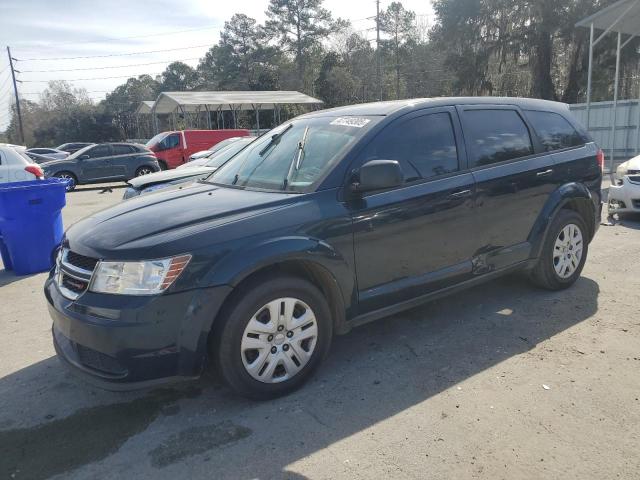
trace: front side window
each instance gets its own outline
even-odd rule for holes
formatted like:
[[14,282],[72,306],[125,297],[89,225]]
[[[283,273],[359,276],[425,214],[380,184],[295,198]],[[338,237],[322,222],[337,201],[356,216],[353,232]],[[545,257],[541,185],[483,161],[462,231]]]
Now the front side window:
[[465,134],[470,140],[470,156],[473,166],[482,166],[527,156],[533,154],[534,150],[528,128],[516,110],[500,109],[488,110],[468,110],[464,112]]
[[459,170],[458,155],[455,136],[450,114],[446,112],[438,112],[395,123],[383,131],[365,150],[364,161],[377,159],[398,161],[402,167],[406,182],[448,174]]
[[569,122],[559,114],[551,112],[535,111],[527,111],[526,114],[537,134],[546,151],[551,151],[583,145],[585,142],[583,138]]
[[208,182],[239,187],[294,192],[310,192],[330,170],[348,149],[370,128],[377,122],[376,117],[314,117],[296,119],[271,131],[254,141],[208,178]]
[[180,142],[179,138],[179,134],[171,134],[166,137],[160,142],[160,146],[163,150],[175,148],[175,147],[179,146]]

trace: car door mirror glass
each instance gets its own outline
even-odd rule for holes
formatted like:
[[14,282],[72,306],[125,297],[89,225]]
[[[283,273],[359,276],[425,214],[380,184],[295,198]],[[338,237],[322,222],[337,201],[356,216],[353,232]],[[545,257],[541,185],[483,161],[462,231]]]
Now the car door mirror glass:
[[371,160],[363,165],[359,171],[359,182],[353,184],[354,191],[360,192],[364,192],[376,190],[380,190],[400,186],[404,181],[404,176],[399,162],[395,160]]

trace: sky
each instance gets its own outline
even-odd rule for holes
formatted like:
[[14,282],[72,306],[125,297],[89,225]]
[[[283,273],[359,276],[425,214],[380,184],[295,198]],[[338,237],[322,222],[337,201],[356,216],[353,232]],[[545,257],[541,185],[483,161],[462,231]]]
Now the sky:
[[[49,80],[65,79],[77,87],[86,88],[91,98],[96,101],[103,99],[107,92],[124,82],[128,77],[142,74],[159,75],[169,63],[180,60],[194,67],[209,48],[219,40],[219,33],[225,22],[235,13],[244,13],[263,23],[268,0],[149,0],[145,1],[125,0],[0,0],[0,131],[4,130],[9,120],[9,107],[14,97],[5,45],[10,46],[12,56],[18,60],[14,66],[18,72],[18,90],[24,98],[36,101]],[[375,15],[375,0],[325,0],[324,5],[334,16],[350,20],[354,30],[371,39],[375,38],[374,21],[370,17]],[[432,22],[431,0],[402,0],[403,5],[417,14],[420,21]],[[382,11],[392,0],[381,0]],[[92,57],[68,59],[64,57]]]

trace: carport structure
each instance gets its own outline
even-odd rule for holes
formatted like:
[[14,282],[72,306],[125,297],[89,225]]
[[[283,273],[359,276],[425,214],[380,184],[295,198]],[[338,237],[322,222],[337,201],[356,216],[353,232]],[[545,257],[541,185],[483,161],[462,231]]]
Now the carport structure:
[[224,117],[223,112],[228,111],[232,112],[233,128],[237,128],[237,116],[240,111],[255,111],[256,130],[260,130],[260,110],[273,110],[274,123],[280,123],[280,111],[282,105],[291,104],[316,106],[323,103],[322,101],[296,91],[195,91],[193,92],[162,92],[153,104],[150,112],[154,119],[154,125],[157,130],[157,115],[168,114],[172,116],[179,112],[185,117],[189,114],[195,114],[199,116],[202,112],[206,112],[207,127],[212,129],[212,113],[216,114],[217,123],[224,127]]
[[155,101],[141,101],[134,113],[136,121],[137,134],[138,138],[142,138],[140,126],[140,118],[144,115],[148,119],[147,115],[151,115],[153,106]]
[[[614,170],[614,157],[616,122],[618,100],[620,63],[621,51],[635,38],[640,34],[640,0],[621,0],[578,22],[576,26],[590,29],[587,95],[587,130],[590,126],[593,61],[593,49],[608,33],[617,33],[616,61],[614,87],[613,114],[611,129],[611,133],[613,140],[610,155],[610,174],[613,180]],[[596,39],[595,30],[602,31]],[[623,40],[624,35],[628,37]]]

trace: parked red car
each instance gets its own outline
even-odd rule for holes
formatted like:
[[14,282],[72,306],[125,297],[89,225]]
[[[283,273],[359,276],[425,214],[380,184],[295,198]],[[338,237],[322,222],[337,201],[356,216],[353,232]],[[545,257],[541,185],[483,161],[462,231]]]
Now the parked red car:
[[202,150],[206,150],[219,142],[231,137],[247,136],[250,135],[250,131],[245,129],[226,129],[222,130],[195,130],[173,131],[163,132],[155,136],[145,144],[156,155],[159,165],[163,170],[172,169],[187,162],[191,154]]

